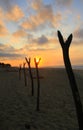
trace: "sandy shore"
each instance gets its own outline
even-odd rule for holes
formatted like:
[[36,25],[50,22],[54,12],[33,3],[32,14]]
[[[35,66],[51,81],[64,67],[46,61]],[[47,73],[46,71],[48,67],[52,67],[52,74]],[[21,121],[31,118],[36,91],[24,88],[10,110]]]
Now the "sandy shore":
[[[35,78],[34,81],[35,94],[32,98],[31,93],[31,87],[29,75],[27,72],[27,86],[25,86],[24,81],[24,76],[22,71],[22,76],[20,81],[18,71],[14,71],[13,68],[11,71],[7,71],[4,69],[0,69],[0,130],[27,130],[24,125],[26,124],[30,125],[30,129],[33,130],[78,130],[78,124],[76,114],[75,107],[70,86],[67,75],[65,71],[65,69],[57,69],[59,68],[53,69],[50,68],[46,69],[41,69],[39,70],[41,78],[42,77],[43,77],[40,81],[40,110],[38,113],[36,110],[37,85],[36,80]],[[75,75],[82,103],[83,105],[83,70],[74,70]],[[33,70],[33,74],[35,77],[35,70]]]

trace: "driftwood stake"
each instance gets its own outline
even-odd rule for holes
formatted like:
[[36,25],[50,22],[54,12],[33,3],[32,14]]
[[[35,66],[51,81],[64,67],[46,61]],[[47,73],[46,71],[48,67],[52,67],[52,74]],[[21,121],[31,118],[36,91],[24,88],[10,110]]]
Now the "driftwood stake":
[[19,80],[21,80],[21,65],[19,65]]
[[30,57],[28,60],[25,56],[25,59],[27,63],[29,68],[29,72],[31,81],[32,93],[32,97],[34,94],[34,86],[33,77],[31,69],[31,64],[30,66],[31,61]]
[[37,106],[36,110],[39,111],[40,109],[39,108],[40,96],[40,86],[39,73],[38,66],[41,59],[40,57],[38,61],[37,60],[35,57],[34,60],[36,68],[37,81]]
[[25,86],[27,86],[27,82],[26,75],[25,64],[27,63],[23,63],[23,65],[24,77]]
[[59,41],[61,45],[63,53],[63,57],[66,70],[70,83],[70,85],[72,92],[75,104],[76,110],[78,121],[79,126],[79,130],[83,130],[83,116],[82,103],[81,102],[79,93],[75,78],[72,68],[69,56],[69,49],[72,39],[73,35],[72,37],[72,34],[70,35],[66,41],[64,41],[63,37],[60,32],[61,31],[58,31],[58,35]]

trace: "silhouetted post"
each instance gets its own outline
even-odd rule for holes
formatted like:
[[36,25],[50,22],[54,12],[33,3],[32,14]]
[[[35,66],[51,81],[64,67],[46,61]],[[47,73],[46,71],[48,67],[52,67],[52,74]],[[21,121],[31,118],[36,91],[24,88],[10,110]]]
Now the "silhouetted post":
[[19,80],[21,80],[21,63],[19,66]]
[[24,73],[24,78],[25,86],[27,86],[27,82],[26,75],[25,64],[27,63],[23,63],[23,67]]
[[63,37],[60,32],[61,31],[58,31],[58,35],[59,41],[61,45],[63,53],[64,62],[65,66],[68,76],[70,83],[70,84],[72,91],[73,96],[75,103],[75,104],[77,115],[79,127],[79,130],[83,130],[83,114],[82,105],[79,93],[78,89],[74,75],[71,64],[69,56],[69,49],[72,39],[73,35],[72,37],[72,34],[70,35],[66,41],[64,41]]
[[41,59],[40,57],[38,61],[35,57],[34,60],[36,68],[37,80],[37,106],[36,110],[39,111],[40,109],[39,108],[40,96],[40,79],[39,81],[40,77],[39,79],[39,73],[38,66]]
[[31,61],[30,57],[28,60],[25,56],[25,59],[27,63],[29,68],[29,72],[31,80],[32,93],[32,97],[34,94],[34,88],[33,77],[31,69],[31,64],[30,66]]

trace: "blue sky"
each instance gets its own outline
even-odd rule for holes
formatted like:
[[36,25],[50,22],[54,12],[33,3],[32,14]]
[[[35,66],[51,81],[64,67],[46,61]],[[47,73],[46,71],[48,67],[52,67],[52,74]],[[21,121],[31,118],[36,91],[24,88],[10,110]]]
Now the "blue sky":
[[[43,61],[42,65],[40,66],[50,66],[63,65],[63,62],[61,50],[58,40],[57,35],[57,30],[61,31],[65,39],[66,39],[71,32],[73,35],[73,39],[72,44],[70,50],[70,55],[72,62],[72,64],[77,65],[83,65],[83,26],[82,28],[83,22],[83,8],[83,0],[33,0],[0,0],[0,51],[0,58],[1,62],[10,62],[13,66],[17,66],[21,63],[23,62],[25,56],[29,56],[33,59],[34,57],[38,56],[42,57]],[[48,56],[48,52],[50,56],[50,62]],[[52,60],[55,58],[57,61]],[[16,61],[18,60],[19,62]]]

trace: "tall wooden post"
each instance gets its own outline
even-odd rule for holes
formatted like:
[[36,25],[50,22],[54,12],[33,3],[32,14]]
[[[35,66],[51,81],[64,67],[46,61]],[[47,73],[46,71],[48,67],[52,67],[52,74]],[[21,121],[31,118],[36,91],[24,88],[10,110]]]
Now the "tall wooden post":
[[27,63],[23,63],[23,67],[24,75],[24,80],[25,86],[27,86],[27,82],[26,75],[25,64]]
[[21,63],[19,66],[19,80],[21,80]]
[[38,62],[36,58],[34,58],[34,60],[36,68],[37,81],[37,105],[36,110],[39,111],[40,109],[39,108],[40,96],[40,79],[39,81],[40,77],[39,79],[39,73],[38,66],[41,59],[40,57],[38,60]]
[[70,83],[70,85],[72,92],[75,104],[76,110],[78,121],[79,126],[79,130],[83,130],[83,112],[82,105],[79,93],[75,78],[72,68],[69,56],[69,49],[72,39],[73,35],[72,37],[72,33],[65,42],[64,41],[63,37],[60,32],[61,31],[58,31],[58,35],[59,41],[61,45],[63,53],[63,57],[66,70]]
[[29,68],[29,72],[31,81],[32,93],[32,97],[34,94],[34,86],[33,77],[31,69],[31,64],[30,66],[31,61],[30,57],[28,60],[25,56],[25,59],[27,63]]

